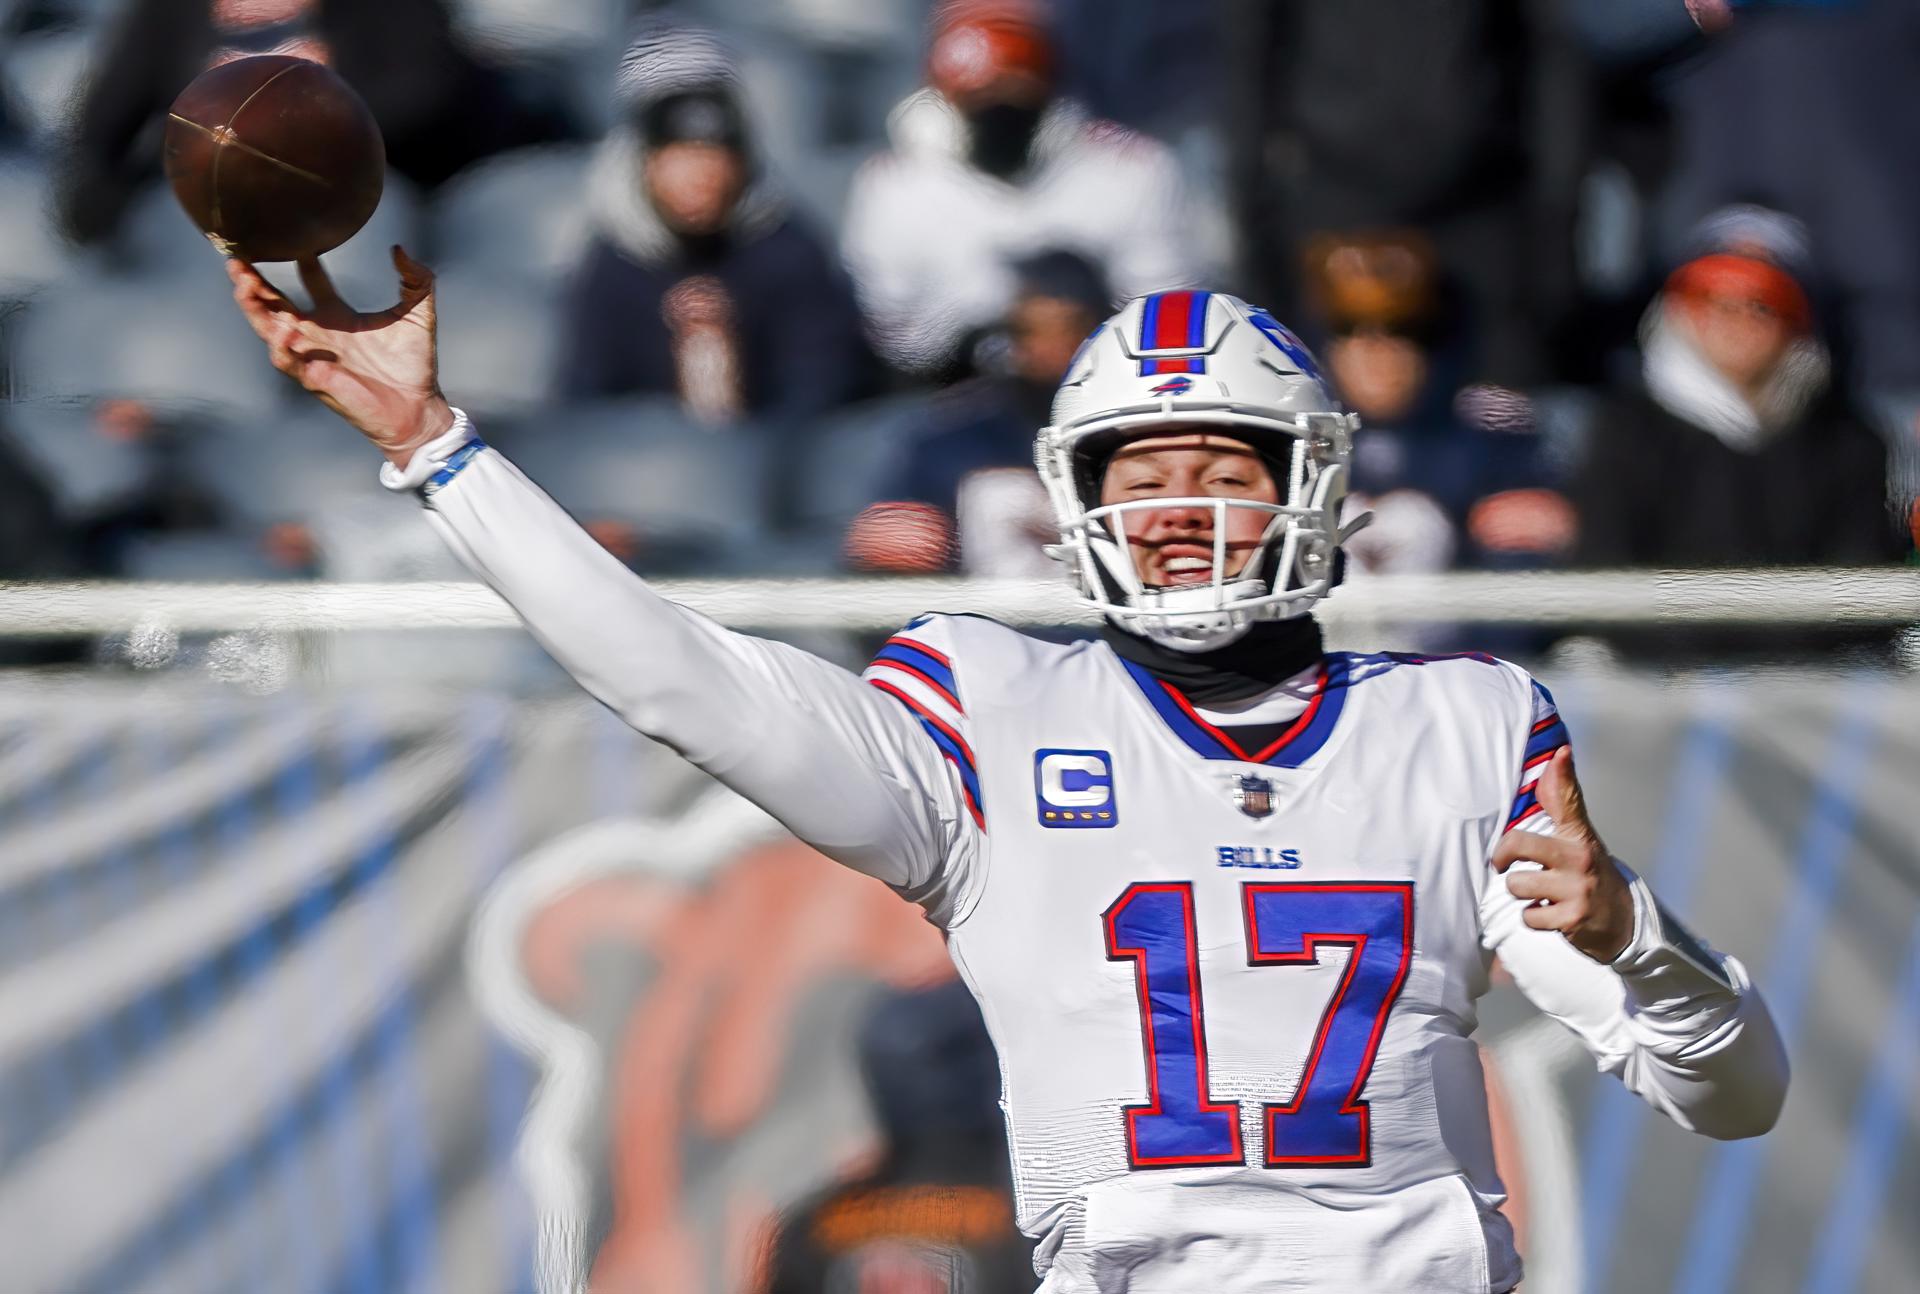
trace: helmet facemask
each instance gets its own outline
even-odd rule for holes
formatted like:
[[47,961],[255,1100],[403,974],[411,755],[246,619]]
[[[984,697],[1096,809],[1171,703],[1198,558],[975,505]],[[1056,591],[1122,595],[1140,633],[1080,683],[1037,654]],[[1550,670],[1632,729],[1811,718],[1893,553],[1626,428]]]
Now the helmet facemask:
[[[1048,550],[1072,565],[1085,598],[1119,627],[1176,650],[1200,653],[1239,639],[1255,622],[1303,615],[1331,588],[1334,550],[1345,537],[1337,518],[1346,492],[1346,463],[1351,420],[1340,414],[1300,415],[1297,432],[1213,422],[1197,425],[1180,416],[1133,422],[1124,437],[1109,434],[1075,446],[1073,470],[1062,479],[1041,468],[1061,522],[1062,543]],[[1120,444],[1143,438],[1205,432],[1247,444],[1273,476],[1280,502],[1216,496],[1152,497],[1107,504],[1100,503],[1104,467]],[[1149,587],[1140,576],[1140,524],[1148,513],[1187,508],[1211,511],[1211,575],[1207,583]],[[1258,539],[1230,574],[1228,538],[1233,509],[1260,514],[1264,521]]]

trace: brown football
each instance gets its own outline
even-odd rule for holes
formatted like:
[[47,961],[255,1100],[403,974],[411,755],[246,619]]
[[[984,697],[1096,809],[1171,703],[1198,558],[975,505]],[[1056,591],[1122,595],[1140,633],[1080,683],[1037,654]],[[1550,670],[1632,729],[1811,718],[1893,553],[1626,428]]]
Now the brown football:
[[384,145],[376,121],[356,92],[331,69],[312,61],[283,55],[264,55],[233,60],[203,72],[174,101],[165,126],[165,174],[190,218],[223,253],[249,261],[288,261],[318,255],[345,242],[364,225],[379,204],[385,173]]

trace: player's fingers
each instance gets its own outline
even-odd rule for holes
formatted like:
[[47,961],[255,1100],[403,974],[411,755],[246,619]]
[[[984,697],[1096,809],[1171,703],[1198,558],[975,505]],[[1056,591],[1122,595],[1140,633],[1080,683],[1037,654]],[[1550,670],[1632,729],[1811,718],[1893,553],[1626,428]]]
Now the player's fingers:
[[302,284],[313,303],[315,312],[347,308],[318,256],[301,259],[296,264]]
[[1568,904],[1554,904],[1536,905],[1521,910],[1522,921],[1531,928],[1545,930],[1565,930],[1577,924],[1583,919],[1581,914]]
[[1508,890],[1515,898],[1531,901],[1544,900],[1563,904],[1579,896],[1578,882],[1564,873],[1540,870],[1525,869],[1507,873],[1505,880]]
[[403,281],[431,282],[433,275],[432,270],[424,264],[414,259],[401,244],[395,244],[390,248],[393,262]]
[[238,261],[230,260],[229,275],[234,284],[234,299],[244,318],[259,336],[270,341],[270,334],[280,321],[302,317],[293,305],[254,270]]
[[269,326],[262,334],[268,344],[270,361],[281,371],[291,374],[299,367],[302,349],[307,341],[302,322],[290,315],[273,316]]
[[430,268],[412,258],[401,245],[395,244],[392,250],[393,261],[399,274],[403,298],[423,296],[433,288],[435,276]]
[[263,340],[268,339],[279,317],[255,298],[240,291],[236,291],[235,300],[244,318],[249,325]]
[[262,276],[255,267],[237,258],[228,258],[228,271],[230,280],[234,283],[237,297],[243,297],[260,302],[272,309],[294,311],[295,307],[282,293]]
[[1571,746],[1566,746],[1556,751],[1542,771],[1537,783],[1537,795],[1541,806],[1553,819],[1560,834],[1592,840],[1597,840],[1574,769]]
[[1584,852],[1575,842],[1531,832],[1515,830],[1505,833],[1497,843],[1489,860],[1496,871],[1504,873],[1514,862],[1525,860],[1537,862],[1549,869],[1576,864]]
[[381,314],[381,319],[390,322],[405,318],[422,309],[422,302],[426,303],[422,317],[431,326],[433,305],[432,301],[435,279],[432,270],[409,256],[401,245],[396,244],[391,247],[391,256],[400,280],[400,299],[396,305]]

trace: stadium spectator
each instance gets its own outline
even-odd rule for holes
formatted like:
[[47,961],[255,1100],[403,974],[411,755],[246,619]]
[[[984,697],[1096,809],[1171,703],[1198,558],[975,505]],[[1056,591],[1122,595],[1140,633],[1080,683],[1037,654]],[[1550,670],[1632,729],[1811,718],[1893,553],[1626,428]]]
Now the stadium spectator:
[[84,91],[58,194],[59,217],[69,237],[87,244],[111,238],[135,194],[160,176],[162,129],[167,106],[200,71],[234,57],[282,52],[327,62],[361,93],[380,126],[390,167],[424,188],[435,186],[472,161],[514,147],[568,137],[573,128],[561,111],[534,101],[504,70],[480,62],[455,40],[443,0],[131,0],[107,38]]
[[1690,258],[1675,271],[1645,317],[1642,336],[1644,388],[1619,394],[1595,420],[1587,461],[1577,483],[1581,558],[1595,565],[1704,567],[1815,563],[1850,564],[1895,560],[1904,548],[1887,509],[1887,446],[1831,380],[1829,357],[1813,315],[1805,233],[1799,222],[1762,208],[1736,207],[1717,212],[1697,229]]
[[883,501],[864,511],[849,530],[845,551],[856,570],[909,574],[957,569],[979,576],[1045,576],[1056,570],[1040,545],[1055,542],[1054,519],[1032,463],[1035,432],[1049,422],[1051,400],[1078,347],[1107,312],[1109,290],[1099,268],[1075,253],[1054,249],[1016,263],[1015,301],[988,348],[999,355],[990,372],[938,394],[930,407],[929,425],[913,442]]
[[780,1223],[772,1252],[764,1294],[831,1294],[835,1291],[1009,1291],[1032,1286],[1031,1243],[1015,1229],[1003,1121],[998,1106],[999,1066],[979,1008],[962,983],[954,979],[933,988],[885,993],[860,1031],[861,1061],[872,1105],[886,1144],[875,1170],[832,1188],[792,1210]]
[[1920,131],[1913,128],[1913,89],[1920,81],[1920,7],[1907,0],[1861,0],[1815,4],[1802,0],[1699,0],[1693,7],[1710,37],[1705,55],[1668,82],[1674,120],[1673,175],[1666,201],[1668,228],[1676,235],[1722,204],[1758,199],[1804,219],[1835,302],[1828,326],[1847,354],[1846,377],[1863,388],[1920,396],[1920,194]]
[[1298,256],[1312,232],[1413,226],[1429,234],[1460,289],[1466,322],[1476,339],[1464,377],[1516,386],[1539,380],[1548,367],[1545,340],[1573,300],[1572,236],[1587,113],[1585,56],[1565,24],[1546,15],[1554,6],[1483,0],[1409,6],[1400,0],[1233,0],[1227,11],[1227,73],[1233,80],[1226,130],[1250,294],[1290,318],[1301,300]]
[[1015,291],[1010,260],[1050,247],[1070,247],[1103,264],[1121,298],[1192,283],[1202,271],[1201,234],[1186,207],[1177,159],[1161,144],[1089,115],[1079,104],[1056,94],[1055,46],[1035,5],[1007,0],[947,0],[933,14],[926,85],[897,106],[888,122],[892,148],[866,161],[849,192],[843,247],[882,358],[907,374],[948,377],[966,372],[973,339],[1002,319]]
[[587,185],[594,233],[569,286],[557,391],[568,400],[651,392],[676,393],[693,415],[716,423],[750,415],[778,421],[804,419],[860,396],[875,371],[849,283],[826,243],[794,212],[779,187],[757,164],[739,95],[737,71],[727,53],[708,32],[662,25],[648,29],[623,58],[618,93],[626,118],[604,141]]
[[1572,541],[1573,509],[1550,485],[1523,401],[1509,393],[1460,387],[1464,334],[1451,320],[1444,282],[1430,241],[1415,231],[1389,230],[1310,239],[1304,276],[1316,313],[1330,334],[1323,351],[1334,385],[1366,424],[1353,449],[1355,507],[1371,508],[1375,518],[1349,545],[1350,559],[1359,570],[1408,573],[1467,566],[1535,564],[1558,554]]

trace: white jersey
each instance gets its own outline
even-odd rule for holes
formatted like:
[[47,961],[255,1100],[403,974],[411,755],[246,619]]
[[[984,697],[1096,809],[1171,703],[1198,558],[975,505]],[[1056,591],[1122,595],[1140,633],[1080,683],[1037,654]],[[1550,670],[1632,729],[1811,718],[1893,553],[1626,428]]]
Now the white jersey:
[[1070,101],[1056,100],[1043,119],[1030,168],[1013,184],[982,174],[966,160],[965,131],[956,111],[938,93],[923,88],[901,103],[888,120],[894,147],[866,161],[854,178],[847,198],[842,249],[876,344],[887,361],[913,369],[937,362],[971,329],[1000,321],[1016,292],[1013,261],[1052,248],[1076,249],[1104,268],[1117,300],[1195,282],[1207,267],[1218,221],[1210,205],[1196,199],[1171,149],[1149,137],[1090,118]]
[[1605,1068],[1683,1125],[1715,1136],[1750,1136],[1772,1124],[1785,1088],[1785,1058],[1764,1007],[1739,964],[1690,940],[1635,879],[1636,936],[1611,968],[1581,955],[1557,933],[1530,929],[1487,857],[1510,825],[1550,831],[1531,789],[1546,758],[1568,739],[1548,696],[1518,667],[1483,656],[1447,659],[1332,654],[1299,686],[1299,717],[1264,750],[1245,751],[1179,694],[1095,642],[1055,645],[971,616],[921,619],[887,643],[862,681],[799,650],[729,632],[662,599],[605,553],[495,452],[458,446],[464,426],[430,452],[447,462],[428,486],[435,524],[582,684],[627,719],[758,803],[815,847],[892,885],[946,928],[955,962],[980,1000],[1000,1056],[1021,1226],[1037,1239],[1046,1292],[1509,1290],[1520,1274],[1492,1156],[1473,1010],[1496,954],[1539,1007],[1570,1025]]

